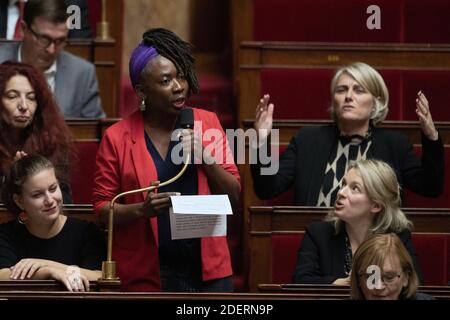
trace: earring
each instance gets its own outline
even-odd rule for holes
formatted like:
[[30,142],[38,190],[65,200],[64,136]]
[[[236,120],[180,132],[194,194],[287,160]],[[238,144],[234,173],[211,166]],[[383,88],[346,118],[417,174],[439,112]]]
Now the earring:
[[26,212],[23,212],[19,214],[18,218],[17,218],[19,223],[25,225],[28,221],[28,216]]
[[139,107],[142,112],[144,112],[146,109],[145,99],[143,98],[141,101],[141,103]]

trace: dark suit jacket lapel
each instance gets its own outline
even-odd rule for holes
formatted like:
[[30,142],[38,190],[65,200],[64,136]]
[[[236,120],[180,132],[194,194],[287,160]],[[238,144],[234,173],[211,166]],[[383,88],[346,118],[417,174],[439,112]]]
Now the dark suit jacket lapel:
[[341,230],[338,234],[333,236],[333,240],[331,244],[331,256],[333,257],[332,266],[332,270],[333,274],[342,274],[342,276],[345,276],[345,247],[346,241],[345,239],[346,233],[345,229],[341,229]]
[[372,139],[372,152],[373,158],[378,159],[380,159],[386,161],[387,156],[389,153],[386,142],[383,138],[382,132],[378,129],[377,128],[373,128]]
[[0,0],[0,38],[6,38],[7,32],[7,14],[8,0]]
[[307,205],[311,205],[315,206],[317,203],[326,168],[330,155],[331,150],[336,144],[336,126],[325,126],[321,128],[319,137],[312,137],[316,142],[318,147],[315,154],[309,155],[316,160],[313,161],[314,165],[312,169],[310,186],[308,189]]

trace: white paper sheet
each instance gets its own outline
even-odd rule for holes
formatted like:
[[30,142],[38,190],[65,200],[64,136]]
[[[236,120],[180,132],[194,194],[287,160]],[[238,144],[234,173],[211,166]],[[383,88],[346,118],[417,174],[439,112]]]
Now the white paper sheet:
[[169,211],[172,236],[172,240],[204,237],[211,236],[225,236],[227,231],[227,221],[226,216],[232,214],[232,210],[230,202],[227,195],[208,195],[192,196],[171,196],[172,206]]

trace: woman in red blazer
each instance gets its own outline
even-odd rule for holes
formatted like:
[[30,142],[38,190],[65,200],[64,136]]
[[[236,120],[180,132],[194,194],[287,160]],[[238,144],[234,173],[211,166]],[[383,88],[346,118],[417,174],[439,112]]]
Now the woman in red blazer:
[[[240,189],[240,179],[223,130],[215,113],[193,108],[196,132],[204,133],[208,128],[220,132],[223,139],[214,140],[214,148],[209,147],[204,135],[199,139],[192,129],[181,130],[181,138],[190,145],[194,153],[203,152],[203,161],[196,160],[195,164],[190,164],[181,178],[171,185],[159,188],[157,192],[131,194],[123,198],[115,206],[115,224],[113,246],[113,258],[117,263],[118,272],[122,282],[122,289],[126,291],[174,291],[207,292],[232,291],[232,270],[226,237],[212,237],[178,240],[171,240],[168,213],[170,205],[170,196],[178,194],[227,194],[234,205],[238,200]],[[130,75],[131,81],[141,101],[140,108],[128,117],[107,129],[100,145],[96,161],[96,170],[93,195],[94,211],[106,222],[110,202],[115,195],[124,191],[147,187],[154,181],[165,181],[173,176],[181,169],[182,165],[176,165],[172,158],[176,145],[171,137],[174,130],[180,128],[179,117],[180,111],[185,108],[185,101],[190,94],[198,92],[198,84],[194,69],[194,59],[191,54],[190,45],[168,30],[160,28],[145,31],[141,44],[134,50],[130,60]],[[211,159],[219,153],[228,161],[220,161],[217,156],[211,164]],[[216,154],[207,151],[215,149]]]

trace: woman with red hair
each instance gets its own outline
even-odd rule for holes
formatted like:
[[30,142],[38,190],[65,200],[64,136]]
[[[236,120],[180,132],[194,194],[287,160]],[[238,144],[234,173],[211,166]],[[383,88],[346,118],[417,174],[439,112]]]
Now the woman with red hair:
[[38,154],[46,157],[54,163],[57,174],[63,194],[64,203],[72,203],[69,182],[69,160],[73,153],[72,135],[61,114],[54,98],[42,73],[27,64],[8,61],[0,64],[0,165],[1,185],[3,185],[4,177],[13,161],[27,154]]

